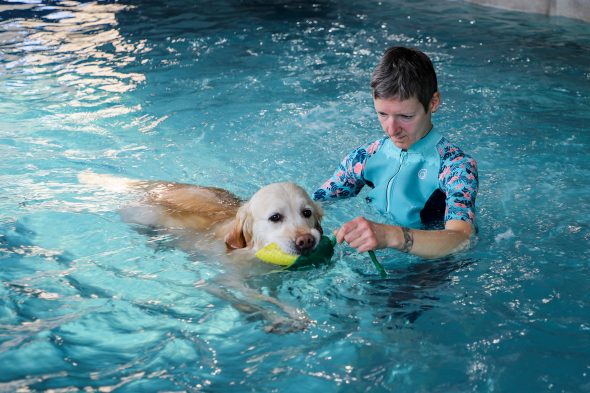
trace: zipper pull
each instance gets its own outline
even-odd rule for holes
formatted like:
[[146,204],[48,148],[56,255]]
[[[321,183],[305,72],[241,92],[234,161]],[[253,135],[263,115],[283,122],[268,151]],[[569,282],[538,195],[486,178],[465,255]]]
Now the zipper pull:
[[406,159],[408,154],[407,150],[402,150],[400,154],[400,165],[401,167],[404,163]]

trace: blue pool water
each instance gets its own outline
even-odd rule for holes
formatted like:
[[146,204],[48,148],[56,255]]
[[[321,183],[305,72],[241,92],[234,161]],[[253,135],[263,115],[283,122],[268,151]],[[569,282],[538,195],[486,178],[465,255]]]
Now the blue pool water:
[[[50,391],[375,392],[590,392],[590,170],[590,27],[583,22],[483,8],[458,1],[288,1],[228,0],[208,2],[120,0],[94,2],[26,0],[0,3],[0,368],[0,391]],[[367,257],[339,245],[333,265],[310,271],[246,277],[247,285],[306,312],[315,322],[304,331],[282,335],[265,333],[263,320],[238,312],[230,303],[205,292],[199,284],[227,274],[220,262],[176,249],[173,234],[145,233],[121,221],[116,210],[124,204],[120,197],[77,184],[77,174],[85,169],[143,179],[162,179],[223,187],[245,198],[269,182],[291,180],[311,191],[324,181],[347,150],[381,135],[368,88],[370,74],[384,48],[394,45],[417,46],[431,56],[437,69],[444,104],[433,120],[449,138],[478,159],[481,185],[478,200],[479,237],[471,249],[447,259],[427,261],[386,250],[376,253],[390,275],[382,280]],[[359,198],[327,206],[324,227],[329,230],[358,215],[380,218]]]

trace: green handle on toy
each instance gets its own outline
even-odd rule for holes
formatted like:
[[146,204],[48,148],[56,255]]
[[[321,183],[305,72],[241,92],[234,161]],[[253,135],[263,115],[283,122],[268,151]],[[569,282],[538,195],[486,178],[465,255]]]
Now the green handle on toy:
[[378,271],[381,277],[384,278],[388,275],[387,274],[385,270],[381,264],[377,259],[375,254],[373,250],[369,250],[368,253],[374,265]]
[[[376,256],[373,250],[369,250],[368,253],[375,267],[379,273],[382,278],[386,278],[387,274],[381,263],[377,260]],[[331,238],[332,244],[335,245],[336,243],[336,239],[334,235]]]

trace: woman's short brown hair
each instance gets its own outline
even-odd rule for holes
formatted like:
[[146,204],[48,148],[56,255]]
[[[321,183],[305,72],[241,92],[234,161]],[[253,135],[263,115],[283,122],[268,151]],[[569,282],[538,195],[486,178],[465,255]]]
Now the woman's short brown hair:
[[428,107],[433,96],[438,90],[436,73],[432,62],[428,56],[422,52],[416,49],[403,47],[391,47],[385,51],[383,56],[373,72],[371,80],[371,86],[374,98],[387,99],[396,98],[400,100],[406,100],[415,96],[424,107],[425,111],[428,112]]

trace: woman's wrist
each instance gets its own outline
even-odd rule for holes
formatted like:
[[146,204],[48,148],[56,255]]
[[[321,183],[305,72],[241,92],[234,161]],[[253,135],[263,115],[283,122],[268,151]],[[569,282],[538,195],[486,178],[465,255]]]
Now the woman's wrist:
[[400,240],[399,245],[397,249],[402,252],[407,253],[411,252],[414,242],[414,235],[411,229],[407,227],[404,227],[400,226],[401,237]]

